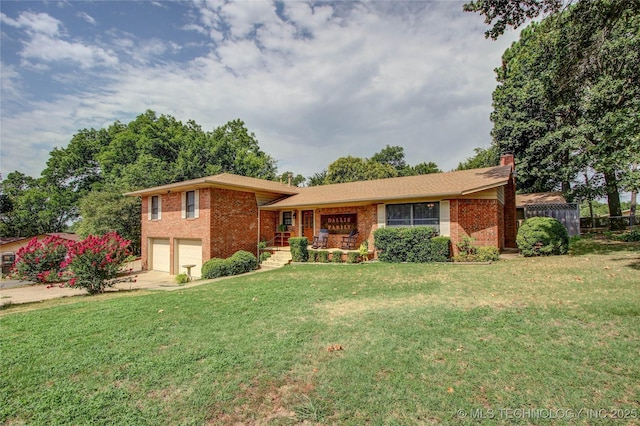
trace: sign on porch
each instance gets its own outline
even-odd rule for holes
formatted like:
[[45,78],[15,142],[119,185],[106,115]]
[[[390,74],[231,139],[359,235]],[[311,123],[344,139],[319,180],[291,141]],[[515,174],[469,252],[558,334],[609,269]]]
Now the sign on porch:
[[352,229],[357,229],[357,214],[333,214],[329,215],[321,215],[321,229],[328,229],[330,234],[349,234]]

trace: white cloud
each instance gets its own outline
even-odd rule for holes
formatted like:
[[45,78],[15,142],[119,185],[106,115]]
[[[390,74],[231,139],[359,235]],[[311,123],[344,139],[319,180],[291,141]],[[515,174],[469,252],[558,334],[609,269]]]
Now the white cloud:
[[8,17],[4,14],[0,14],[2,22],[13,27],[23,29],[29,33],[45,34],[49,36],[57,36],[59,33],[59,27],[61,26],[61,22],[47,14],[41,13],[23,12],[15,20]]
[[80,12],[79,11],[78,16],[90,24],[95,26],[97,23],[95,19],[91,16],[85,12]]
[[[280,160],[280,168],[309,176],[343,155],[370,156],[388,144],[404,146],[410,165],[429,160],[448,170],[473,153],[473,147],[489,145],[491,93],[495,86],[493,68],[500,64],[500,55],[515,37],[508,34],[497,42],[484,40],[481,19],[461,12],[460,2],[452,9],[451,3],[321,3],[315,8],[301,2],[285,2],[281,20],[271,2],[210,2],[194,4],[196,15],[183,29],[211,35],[215,49],[188,62],[151,62],[142,59],[159,56],[174,46],[166,40],[142,40],[130,34],[94,57],[82,45],[54,38],[48,49],[86,66],[118,63],[113,51],[140,50],[146,53],[128,64],[122,61],[110,81],[96,87],[85,86],[80,96],[62,96],[52,102],[35,104],[31,112],[3,117],[3,139],[26,144],[49,137],[49,142],[64,145],[77,130],[86,127],[103,127],[118,119],[125,122],[148,109],[173,115],[181,120],[195,119],[206,131],[240,117],[257,136],[263,150]],[[28,164],[37,164],[27,150],[13,149],[9,154]],[[48,152],[39,157],[40,167],[28,171],[37,175],[44,166]],[[40,50],[32,59],[53,61]],[[24,133],[35,120],[42,130]]]
[[118,64],[118,58],[113,52],[99,47],[57,39],[40,34],[35,34],[20,53],[23,58],[41,61],[49,63],[70,61],[78,64],[83,68],[87,69],[99,65],[114,66]]
[[56,62],[61,63],[69,61],[79,64],[83,68],[90,68],[97,65],[114,66],[118,64],[118,59],[113,51],[98,46],[86,44],[80,42],[68,41],[60,37],[62,24],[60,21],[44,13],[21,12],[17,19],[12,19],[3,14],[1,18],[3,23],[23,30],[27,33],[29,38],[23,42],[24,48],[18,53],[25,61],[25,65],[33,69],[47,69],[47,64]]

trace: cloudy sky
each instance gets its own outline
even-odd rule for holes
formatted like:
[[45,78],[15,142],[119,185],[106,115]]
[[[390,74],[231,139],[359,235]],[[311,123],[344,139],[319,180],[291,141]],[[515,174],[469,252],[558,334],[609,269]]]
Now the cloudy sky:
[[473,148],[490,144],[491,94],[496,85],[493,72],[506,48],[518,37],[513,31],[497,41],[485,40],[483,17],[462,12],[462,1],[307,2],[301,1],[187,1],[183,2],[153,1],[45,1],[0,1],[1,34],[1,171],[4,176],[15,169],[32,176],[39,176],[53,147],[64,147],[79,129],[105,127],[117,120],[128,122],[148,109],[185,121],[193,119],[207,131],[238,117],[255,133],[262,149],[278,160],[279,171],[289,170],[308,176],[320,171],[337,158],[348,155],[368,157],[388,145],[403,145],[408,164],[433,161],[446,171],[473,154]]

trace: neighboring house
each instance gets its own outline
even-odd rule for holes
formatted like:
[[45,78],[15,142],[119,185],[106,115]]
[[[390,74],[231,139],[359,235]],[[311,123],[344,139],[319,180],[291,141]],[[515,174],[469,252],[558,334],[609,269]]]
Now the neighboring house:
[[[15,258],[15,254],[22,248],[28,245],[30,241],[35,237],[33,236],[29,237],[6,237],[0,238],[0,253],[2,260],[2,267],[4,275],[8,272]],[[46,233],[34,236],[40,241],[51,236],[56,236],[67,240],[74,241],[74,242],[79,240],[79,235],[68,233]]]
[[471,170],[300,188],[276,182],[224,173],[212,176],[130,192],[124,195],[142,197],[141,249],[143,268],[176,274],[185,271],[184,265],[195,265],[191,271],[193,276],[200,277],[202,263],[213,257],[225,258],[242,249],[257,254],[259,241],[266,241],[270,245],[285,245],[289,237],[304,236],[310,240],[323,228],[329,229],[329,247],[340,247],[341,238],[353,229],[358,231],[357,246],[368,240],[369,249],[375,251],[373,233],[378,228],[388,226],[434,226],[442,235],[451,237],[453,248],[465,236],[474,237],[477,245],[487,245],[499,248],[515,247],[516,221],[515,184],[513,175],[514,159],[512,154],[502,156],[500,166]]

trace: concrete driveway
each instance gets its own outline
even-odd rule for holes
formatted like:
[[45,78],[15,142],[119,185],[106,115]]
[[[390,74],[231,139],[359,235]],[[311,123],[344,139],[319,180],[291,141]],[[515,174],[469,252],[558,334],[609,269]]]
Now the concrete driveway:
[[[87,295],[86,290],[66,287],[62,288],[55,286],[49,287],[45,284],[36,284],[23,281],[9,280],[4,280],[0,282],[0,305],[29,303],[58,298],[82,295]],[[132,274],[136,276],[136,283],[120,283],[106,291],[133,290],[138,289],[161,290],[169,291],[187,288],[211,282],[207,280],[194,281],[185,285],[177,285],[173,276],[163,272],[149,271],[139,271]]]

